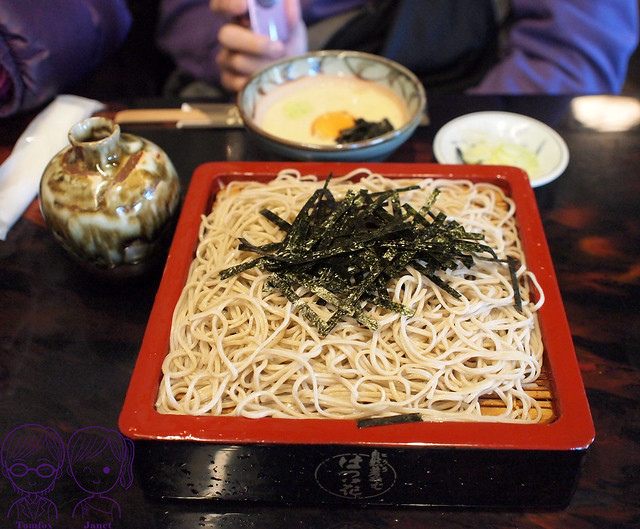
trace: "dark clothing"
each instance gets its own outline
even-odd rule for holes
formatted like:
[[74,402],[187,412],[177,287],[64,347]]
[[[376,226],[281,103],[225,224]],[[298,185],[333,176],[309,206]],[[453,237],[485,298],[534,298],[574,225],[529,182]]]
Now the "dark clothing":
[[132,19],[125,0],[16,0],[1,0],[0,5],[0,117],[37,107],[80,80],[103,61],[109,54],[121,46],[130,29]]
[[[427,88],[480,93],[550,93],[555,94],[618,93],[623,86],[629,58],[638,44],[638,0],[433,0],[301,0],[303,17],[311,33],[316,25],[330,17],[353,14],[323,45],[323,49],[344,48],[375,51],[407,66],[423,79]],[[208,0],[162,0],[158,37],[159,46],[171,56],[179,69],[195,79],[217,85],[219,73],[215,61],[219,48],[216,35],[221,26],[230,20],[211,12]],[[368,16],[377,21],[375,26],[361,22],[359,28],[366,33],[356,32],[359,17]],[[508,16],[504,16],[497,7],[507,5]]]

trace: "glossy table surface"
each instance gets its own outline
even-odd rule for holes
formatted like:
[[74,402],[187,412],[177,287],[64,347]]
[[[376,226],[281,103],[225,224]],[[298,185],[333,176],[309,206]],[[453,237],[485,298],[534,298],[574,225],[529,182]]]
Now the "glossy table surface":
[[[573,502],[565,510],[527,512],[502,510],[425,508],[359,508],[269,505],[206,501],[162,501],[146,497],[135,480],[129,488],[115,487],[112,496],[121,507],[121,516],[110,527],[249,527],[406,528],[410,527],[581,528],[640,528],[640,132],[639,101],[629,98],[486,97],[435,96],[429,98],[430,125],[422,128],[388,160],[396,162],[434,162],[432,140],[441,126],[458,115],[481,110],[504,110],[533,116],[557,130],[567,143],[571,157],[566,171],[555,181],[535,191],[595,425],[596,439],[587,455]],[[0,245],[0,438],[21,424],[31,423],[53,428],[64,437],[85,426],[115,429],[161,274],[161,265],[136,283],[103,283],[88,275],[67,257],[48,231],[34,202]],[[155,125],[124,128],[158,143],[170,156],[177,168],[185,190],[195,168],[208,161],[274,159],[249,142],[242,130],[180,129]],[[83,527],[69,515],[78,496],[67,480],[62,480],[48,496],[58,507],[59,516],[52,527]],[[30,116],[0,120],[0,161],[7,157]],[[4,474],[0,478],[0,521],[18,496]]]

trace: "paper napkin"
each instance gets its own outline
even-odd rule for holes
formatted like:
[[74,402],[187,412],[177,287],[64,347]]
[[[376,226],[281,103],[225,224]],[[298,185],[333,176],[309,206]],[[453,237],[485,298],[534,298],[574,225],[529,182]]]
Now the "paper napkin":
[[49,162],[57,153],[68,145],[68,132],[75,123],[87,118],[103,108],[103,104],[94,100],[72,95],[60,95],[35,117],[17,141],[11,154],[0,167],[0,240],[5,240],[10,229],[37,195],[42,173]]

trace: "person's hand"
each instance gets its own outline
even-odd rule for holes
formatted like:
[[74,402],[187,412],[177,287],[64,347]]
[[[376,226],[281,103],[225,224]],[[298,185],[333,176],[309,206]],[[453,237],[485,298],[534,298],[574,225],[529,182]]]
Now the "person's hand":
[[237,92],[245,85],[251,75],[259,69],[278,59],[303,53],[307,51],[306,27],[302,19],[299,0],[284,0],[290,31],[290,39],[286,42],[270,40],[268,36],[254,34],[249,27],[247,16],[247,0],[210,0],[210,8],[218,14],[235,17],[236,23],[230,23],[223,25],[218,34],[218,40],[222,48],[216,57],[216,61],[220,70],[220,83],[228,91]]

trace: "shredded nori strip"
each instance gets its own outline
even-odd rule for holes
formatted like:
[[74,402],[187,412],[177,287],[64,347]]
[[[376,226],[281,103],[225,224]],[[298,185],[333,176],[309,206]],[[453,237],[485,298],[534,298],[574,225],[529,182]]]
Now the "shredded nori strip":
[[[418,186],[373,193],[365,189],[348,191],[343,200],[336,200],[328,188],[331,175],[322,187],[314,192],[291,223],[267,209],[261,213],[285,233],[282,241],[257,247],[241,237],[239,249],[256,253],[259,257],[221,271],[223,279],[256,266],[271,273],[265,288],[279,290],[300,313],[314,325],[321,336],[326,336],[343,318],[348,317],[375,331],[378,323],[365,311],[367,304],[374,304],[408,317],[414,316],[414,309],[390,300],[387,288],[389,281],[401,275],[409,265],[428,278],[438,287],[456,297],[461,295],[447,283],[445,272],[463,266],[471,269],[478,258],[507,263],[515,291],[515,305],[520,311],[522,303],[515,274],[518,264],[514,259],[500,260],[492,248],[483,243],[484,235],[469,232],[459,223],[431,210],[439,194],[436,190],[419,210],[400,202],[399,195]],[[312,306],[336,309],[325,321]]]
[[515,306],[519,312],[522,312],[522,300],[521,293],[519,288],[519,284],[516,273],[517,273],[517,269],[520,265],[520,262],[516,259],[512,257],[508,257],[507,260],[508,265],[512,284],[514,289],[514,302]]
[[381,122],[370,122],[360,118],[356,118],[354,126],[341,130],[339,135],[336,139],[336,143],[340,144],[357,142],[377,137],[393,130],[393,126],[386,117]]
[[356,422],[358,428],[362,428],[378,426],[385,426],[399,424],[403,424],[415,422],[422,422],[422,415],[419,413],[410,413],[406,414],[401,414],[393,416],[368,418],[358,419]]

